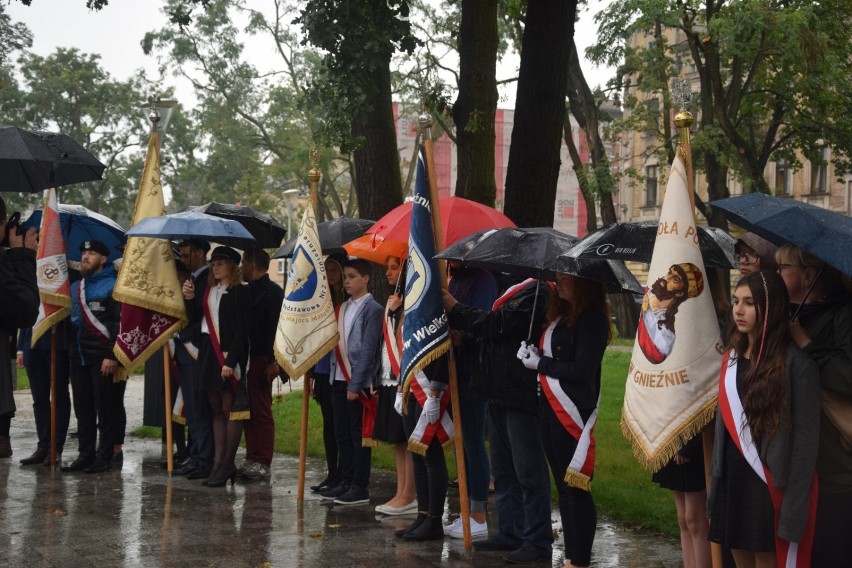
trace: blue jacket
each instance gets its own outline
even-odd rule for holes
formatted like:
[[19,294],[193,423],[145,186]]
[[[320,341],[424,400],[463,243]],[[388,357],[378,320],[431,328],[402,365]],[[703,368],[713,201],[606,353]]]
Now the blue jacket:
[[[346,341],[347,350],[352,372],[347,390],[356,393],[368,389],[373,385],[377,375],[380,371],[380,353],[382,334],[382,322],[384,310],[369,294],[355,315],[355,319]],[[338,366],[336,356],[331,357],[331,381],[336,375]]]
[[113,349],[120,321],[121,304],[111,297],[116,281],[116,273],[112,265],[107,265],[100,271],[90,276],[85,277],[86,302],[94,315],[109,331],[109,339],[105,340],[85,325],[79,299],[79,281],[72,283],[71,290],[72,309],[70,318],[73,328],[69,345],[72,363],[83,365],[92,364],[99,364],[105,359],[116,360]]

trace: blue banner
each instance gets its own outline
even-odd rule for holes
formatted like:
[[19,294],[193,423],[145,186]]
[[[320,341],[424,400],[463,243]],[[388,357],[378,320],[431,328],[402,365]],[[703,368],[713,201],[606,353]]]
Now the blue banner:
[[404,304],[403,341],[400,376],[408,383],[415,373],[448,351],[450,347],[448,320],[442,304],[441,281],[437,261],[433,258],[436,253],[432,221],[432,208],[425,159],[421,150],[417,166],[411,217]]

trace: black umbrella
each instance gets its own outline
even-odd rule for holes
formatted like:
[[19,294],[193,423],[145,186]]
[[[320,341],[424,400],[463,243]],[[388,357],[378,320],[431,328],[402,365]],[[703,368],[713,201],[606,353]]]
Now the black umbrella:
[[210,240],[222,245],[226,245],[244,250],[255,245],[255,239],[239,222],[192,211],[185,211],[177,213],[155,217],[148,217],[140,221],[127,232],[127,237],[148,237],[173,240],[198,239]]
[[65,134],[37,131],[30,131],[12,126],[0,126],[0,191],[35,193],[50,188],[101,179],[106,166],[101,163],[84,148]]
[[762,193],[752,193],[745,195],[713,201],[711,205],[720,209],[731,222],[778,245],[789,243],[797,246],[818,257],[847,275],[852,277],[852,218],[793,199],[773,197]]
[[[363,235],[375,222],[370,220],[362,219],[356,219],[343,216],[333,220],[318,223],[317,227],[320,243],[323,253],[328,255],[337,254],[346,254],[343,245]],[[291,238],[273,254],[271,258],[288,258],[292,255],[296,241],[296,237]]]
[[[600,259],[627,260],[647,263],[651,262],[655,240],[659,227],[659,222],[655,220],[637,222],[610,224],[588,235],[576,243],[569,253],[570,257],[581,259]],[[735,268],[737,264],[734,254],[735,239],[723,230],[715,227],[699,227],[697,229],[700,249],[706,266],[713,266],[727,268]]]
[[271,248],[279,246],[287,233],[286,228],[271,216],[257,211],[247,206],[225,204],[213,202],[204,205],[187,207],[185,211],[194,211],[226,219],[237,221],[247,229],[255,239],[255,245],[264,248]]

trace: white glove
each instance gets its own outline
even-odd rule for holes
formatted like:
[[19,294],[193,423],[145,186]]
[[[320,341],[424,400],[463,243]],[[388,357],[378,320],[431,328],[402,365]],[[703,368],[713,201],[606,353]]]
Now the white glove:
[[428,396],[423,408],[423,412],[426,416],[427,419],[430,424],[434,424],[438,421],[440,414],[440,397]]
[[533,370],[537,370],[540,359],[540,356],[536,347],[525,342],[522,342],[516,356],[526,368]]
[[401,417],[403,413],[403,397],[401,392],[397,392],[394,404],[394,409]]

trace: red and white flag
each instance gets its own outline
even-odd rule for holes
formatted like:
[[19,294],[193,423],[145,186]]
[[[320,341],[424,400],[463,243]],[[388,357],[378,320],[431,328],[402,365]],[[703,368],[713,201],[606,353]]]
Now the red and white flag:
[[45,190],[39,241],[37,252],[37,279],[41,301],[37,320],[33,327],[31,340],[33,344],[46,332],[57,323],[69,315],[71,303],[69,278],[66,255],[66,245],[62,232],[55,188]]

